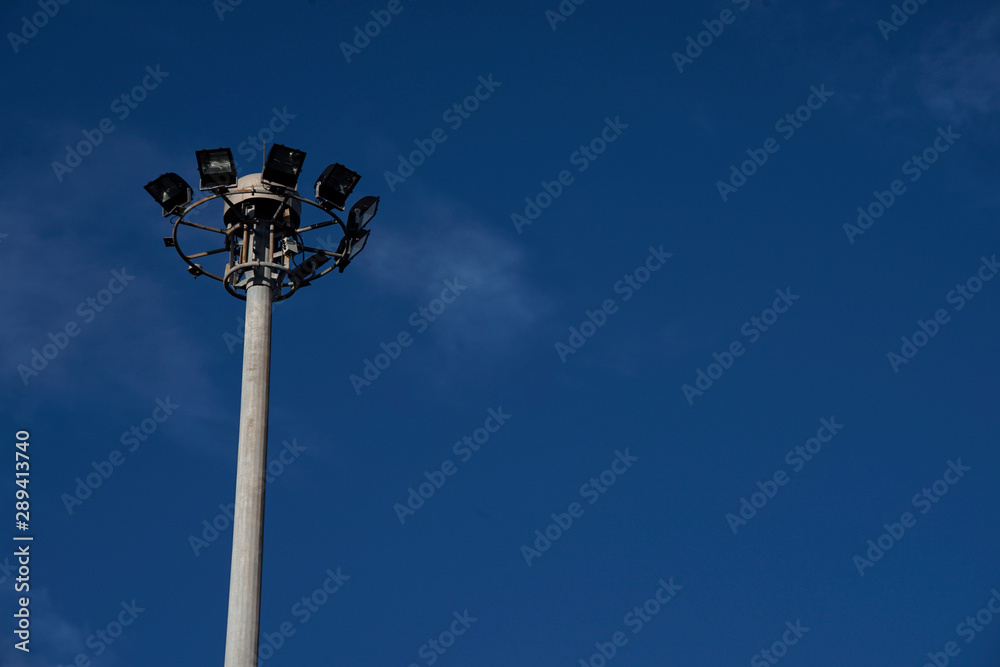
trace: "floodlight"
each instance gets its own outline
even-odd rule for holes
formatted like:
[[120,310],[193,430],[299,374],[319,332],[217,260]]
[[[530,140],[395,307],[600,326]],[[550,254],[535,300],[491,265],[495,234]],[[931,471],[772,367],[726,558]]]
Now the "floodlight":
[[345,236],[341,241],[337,252],[343,255],[338,262],[337,266],[341,274],[346,267],[361,251],[364,247],[370,234],[370,230],[366,229],[360,229],[357,237]]
[[316,272],[326,263],[331,259],[328,255],[320,253],[316,253],[303,260],[301,264],[292,270],[291,274],[300,282],[300,286],[304,286],[310,284],[307,278]]
[[341,164],[335,163],[327,167],[315,183],[315,194],[317,199],[344,211],[346,200],[359,180],[360,175]]
[[363,229],[367,224],[376,214],[379,197],[375,196],[366,196],[355,203],[352,207],[348,216],[347,229],[347,234],[355,238],[359,237],[359,230]]
[[184,179],[177,174],[172,172],[161,175],[156,179],[146,184],[144,189],[163,207],[163,216],[166,217],[174,213],[177,208],[187,206],[192,200],[192,189]]
[[219,187],[235,185],[237,181],[237,172],[231,150],[227,148],[218,148],[195,151],[200,175],[201,173],[200,190],[209,190]]
[[273,144],[269,150],[261,177],[264,181],[291,189],[295,188],[306,154],[306,152],[279,144]]

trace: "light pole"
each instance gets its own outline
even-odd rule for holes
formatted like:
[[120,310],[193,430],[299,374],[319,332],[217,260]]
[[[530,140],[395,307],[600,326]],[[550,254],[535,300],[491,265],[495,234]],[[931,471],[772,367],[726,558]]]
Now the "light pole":
[[[222,282],[229,293],[246,301],[246,309],[232,561],[225,658],[225,667],[256,667],[258,651],[266,462],[272,302],[289,298],[294,292],[336,268],[342,271],[365,245],[369,234],[367,225],[377,211],[378,197],[363,197],[351,207],[346,225],[331,209],[343,209],[360,175],[337,163],[326,168],[314,185],[315,201],[298,196],[297,181],[306,153],[275,143],[269,151],[261,173],[238,177],[230,148],[196,151],[201,189],[212,194],[192,204],[192,188],[176,173],[165,173],[144,187],[162,207],[164,217],[173,217],[173,234],[163,239],[166,246],[176,248],[193,276],[205,275]],[[336,251],[305,246],[304,233],[339,224],[345,234]],[[186,228],[215,235],[221,246],[187,254],[178,242],[178,231]],[[222,200],[224,208],[220,227],[193,222],[189,217],[200,206],[214,200]],[[302,227],[302,204],[323,212],[330,219]],[[215,261],[220,267],[215,273],[195,261]]]

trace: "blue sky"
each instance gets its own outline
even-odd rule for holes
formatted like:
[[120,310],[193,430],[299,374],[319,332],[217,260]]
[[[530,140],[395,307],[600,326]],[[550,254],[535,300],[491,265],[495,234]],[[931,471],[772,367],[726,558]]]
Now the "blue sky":
[[[210,279],[193,280],[161,238],[171,231],[142,185],[166,171],[196,182],[195,149],[230,146],[242,175],[260,169],[263,140],[306,150],[302,193],[329,162],[340,162],[363,174],[354,194],[382,197],[370,241],[355,263],[274,307],[260,665],[497,665],[995,665],[1000,659],[1000,534],[997,530],[997,324],[1000,188],[1000,13],[994,3],[729,2],[634,4],[551,2],[182,2],[161,4],[13,1],[0,11],[5,43],[0,249],[5,274],[2,342],[7,548],[0,552],[1,666],[222,664],[232,536],[226,505],[234,499],[243,305]],[[31,652],[14,648],[14,450],[19,429],[30,431]]]

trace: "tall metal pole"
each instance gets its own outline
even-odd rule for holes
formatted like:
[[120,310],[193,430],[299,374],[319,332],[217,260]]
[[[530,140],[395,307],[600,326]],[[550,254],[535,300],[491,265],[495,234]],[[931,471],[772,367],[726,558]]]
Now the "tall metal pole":
[[[306,153],[275,143],[268,152],[262,172],[238,177],[230,148],[209,149],[197,152],[201,191],[211,190],[212,195],[192,203],[193,188],[177,173],[164,173],[144,187],[162,209],[163,217],[173,217],[173,235],[163,239],[166,246],[175,248],[194,277],[203,275],[223,283],[230,294],[246,301],[245,333],[232,559],[224,667],[257,667],[258,660],[268,419],[271,321],[272,302],[288,298],[297,290],[337,268],[341,272],[365,246],[370,231],[365,227],[377,212],[378,196],[364,196],[351,207],[346,224],[332,212],[333,207],[342,210],[360,176],[338,162],[327,167],[315,184],[316,202],[298,196],[296,183]],[[184,253],[177,237],[181,228],[217,232],[225,237],[224,246],[194,253]],[[307,247],[302,234],[337,224],[345,232],[336,252]],[[220,198],[225,203],[221,228],[187,221],[197,207]],[[301,226],[302,204],[321,210],[330,220]],[[194,260],[219,262],[225,256],[224,272],[207,268]]]
[[[244,352],[231,577],[225,658],[224,667],[256,667],[259,635],[268,413],[272,292],[270,273],[267,269],[258,269],[252,285],[247,288]],[[260,258],[269,243],[268,225],[256,224],[252,233],[254,254]]]

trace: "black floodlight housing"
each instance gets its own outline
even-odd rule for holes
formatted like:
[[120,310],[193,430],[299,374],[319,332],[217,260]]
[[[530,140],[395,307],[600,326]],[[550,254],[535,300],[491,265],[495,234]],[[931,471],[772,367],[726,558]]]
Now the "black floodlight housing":
[[184,179],[177,174],[172,172],[161,175],[145,185],[145,189],[161,206],[163,210],[163,217],[167,217],[175,212],[179,208],[187,206],[192,201],[192,189]]
[[309,278],[332,258],[326,254],[316,253],[303,260],[301,264],[292,270],[291,274],[300,281],[300,287],[310,285]]
[[317,199],[343,211],[347,199],[360,179],[360,175],[341,164],[335,163],[325,169],[315,183],[315,194]]
[[370,234],[370,230],[366,229],[360,229],[356,237],[349,236],[345,236],[341,241],[337,252],[342,255],[337,264],[340,273],[342,273],[346,267],[363,249]]
[[263,181],[291,189],[295,188],[306,154],[306,152],[279,144],[273,144],[269,150],[261,177]]
[[367,196],[360,199],[352,206],[348,216],[348,221],[346,227],[348,236],[355,238],[360,237],[359,233],[376,214],[379,197],[375,196]]
[[201,190],[210,190],[220,187],[231,186],[237,184],[237,172],[230,148],[219,148],[217,149],[207,149],[196,151],[196,157],[201,178],[200,185]]

